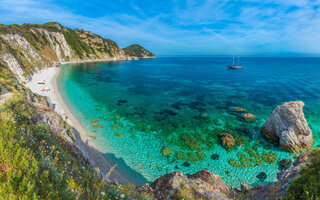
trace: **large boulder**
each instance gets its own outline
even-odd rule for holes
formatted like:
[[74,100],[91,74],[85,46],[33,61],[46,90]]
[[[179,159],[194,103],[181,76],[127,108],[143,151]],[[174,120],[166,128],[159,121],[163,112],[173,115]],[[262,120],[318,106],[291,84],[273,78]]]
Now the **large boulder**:
[[226,185],[224,181],[217,175],[209,172],[205,170],[202,170],[190,176],[185,176],[180,172],[175,172],[167,174],[159,178],[152,183],[151,187],[154,192],[155,198],[163,200],[174,199],[186,199],[190,198],[197,199],[219,199],[223,200],[232,199],[233,192],[231,187]]
[[279,142],[281,147],[285,150],[290,151],[295,151],[299,150],[306,149],[312,146],[314,138],[311,130],[306,120],[303,111],[304,102],[300,101],[295,101],[291,102],[287,102],[281,105],[277,106],[273,112],[269,117],[260,130],[265,137],[273,142]]

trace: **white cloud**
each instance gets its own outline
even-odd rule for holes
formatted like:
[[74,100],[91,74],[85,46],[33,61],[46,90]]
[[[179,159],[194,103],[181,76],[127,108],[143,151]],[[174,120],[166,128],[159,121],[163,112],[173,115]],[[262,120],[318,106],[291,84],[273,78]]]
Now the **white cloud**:
[[223,54],[239,53],[246,54],[253,54],[257,52],[266,52],[291,51],[299,53],[315,53],[320,54],[320,46],[314,41],[320,41],[320,10],[316,6],[320,5],[320,0],[309,1],[305,0],[284,0],[280,1],[272,0],[262,2],[258,0],[251,0],[239,1],[224,1],[204,0],[200,1],[190,0],[183,2],[176,0],[172,0],[173,7],[162,12],[154,10],[155,15],[150,17],[132,0],[128,2],[136,14],[118,13],[107,14],[98,18],[89,17],[77,14],[70,9],[63,8],[48,0],[39,1],[33,0],[22,0],[18,1],[0,0],[0,13],[1,23],[11,24],[28,22],[33,23],[42,23],[50,21],[56,21],[68,27],[86,29],[116,41],[123,47],[132,43],[140,43],[158,54],[167,55],[174,51],[188,52],[195,54],[203,52],[211,52]]

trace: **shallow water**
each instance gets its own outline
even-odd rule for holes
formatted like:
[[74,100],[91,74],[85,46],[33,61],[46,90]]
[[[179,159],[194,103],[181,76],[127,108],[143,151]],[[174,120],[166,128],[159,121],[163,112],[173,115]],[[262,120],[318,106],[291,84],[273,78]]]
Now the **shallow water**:
[[[278,161],[284,158],[293,158],[293,156],[266,142],[260,135],[260,128],[276,106],[286,101],[301,100],[305,102],[304,112],[315,137],[315,146],[320,143],[320,58],[243,58],[241,62],[246,68],[242,70],[229,70],[226,66],[231,63],[229,58],[159,58],[134,61],[124,61],[103,63],[69,64],[61,66],[62,71],[58,79],[58,86],[67,104],[87,129],[90,135],[97,136],[95,142],[103,152],[114,154],[116,158],[121,158],[130,167],[144,176],[149,182],[166,173],[176,171],[181,171],[185,174],[195,173],[203,168],[221,176],[226,183],[234,187],[239,187],[241,182],[255,185],[260,183],[265,184],[270,181],[277,181],[276,173],[280,171]],[[218,135],[223,132],[231,132],[236,139],[237,145],[232,151],[226,151],[221,145]],[[253,122],[247,122],[241,117],[242,113],[231,110],[235,106],[244,108],[250,113],[254,114],[258,119]],[[259,159],[264,152],[274,152],[277,156],[277,161],[270,164],[264,160]],[[161,149],[165,146],[169,147],[175,152],[168,156],[161,155]],[[229,165],[231,157],[239,163],[241,158],[243,166],[237,167]],[[256,177],[260,172],[264,172],[268,175],[266,180],[262,182]],[[211,158],[211,154],[217,154],[221,157],[217,161]],[[91,120],[100,120],[93,124]]]

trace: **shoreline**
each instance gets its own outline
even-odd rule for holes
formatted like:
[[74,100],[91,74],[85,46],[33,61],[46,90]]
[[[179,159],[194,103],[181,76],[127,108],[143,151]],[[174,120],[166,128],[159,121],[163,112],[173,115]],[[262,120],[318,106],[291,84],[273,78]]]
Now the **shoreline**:
[[[59,91],[57,83],[57,79],[61,71],[59,65],[55,67],[49,67],[41,70],[33,74],[32,78],[29,82],[25,84],[31,91],[40,95],[49,97],[52,105],[53,110],[57,112],[64,120],[66,115],[68,116],[67,123],[71,125],[73,129],[76,139],[75,143],[79,146],[84,155],[96,169],[98,167],[100,172],[104,175],[114,166],[115,162],[110,161],[106,159],[105,153],[101,152],[98,147],[94,144],[93,139],[90,138],[88,133],[78,120],[72,113],[68,107],[65,103]],[[122,166],[116,166],[109,177],[109,180],[117,182],[123,185],[130,184],[135,184],[137,185],[141,183],[132,176],[131,176],[125,172],[127,171],[116,169]],[[50,88],[50,91],[46,91],[44,92],[40,90],[43,85],[39,85],[36,83],[41,81],[45,81],[46,82],[45,86]]]

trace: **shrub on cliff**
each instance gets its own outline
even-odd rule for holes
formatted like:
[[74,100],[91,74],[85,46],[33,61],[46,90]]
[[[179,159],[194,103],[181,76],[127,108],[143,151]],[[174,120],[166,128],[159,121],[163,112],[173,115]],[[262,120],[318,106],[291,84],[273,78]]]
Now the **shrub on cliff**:
[[319,183],[320,177],[320,150],[318,149],[310,153],[310,156],[312,156],[311,163],[310,165],[300,171],[300,176],[295,179],[291,182],[285,198],[283,198],[287,200],[296,199],[310,199],[319,200],[320,198],[320,181]]
[[20,93],[16,91],[13,97],[0,106],[0,199],[67,199],[114,199],[122,197],[134,197],[142,194],[134,188],[122,186],[118,184],[107,182],[101,178],[97,172],[79,152],[75,152],[72,148],[66,141],[50,132],[48,125],[41,122],[40,117],[36,111],[31,105],[25,94]]

